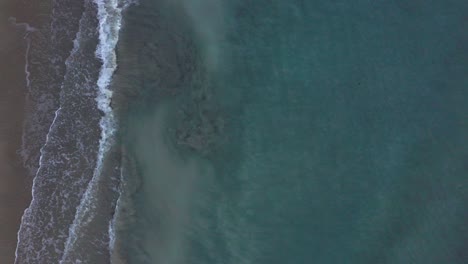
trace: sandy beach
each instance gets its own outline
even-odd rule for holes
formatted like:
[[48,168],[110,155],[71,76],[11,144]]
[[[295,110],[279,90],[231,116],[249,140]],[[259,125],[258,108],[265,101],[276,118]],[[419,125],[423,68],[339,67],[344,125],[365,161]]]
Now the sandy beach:
[[17,153],[21,145],[22,123],[24,112],[24,99],[25,91],[24,68],[24,43],[21,42],[21,32],[16,32],[15,28],[10,25],[8,21],[11,10],[5,0],[1,0],[0,5],[0,263],[13,263],[14,259],[17,240],[17,233],[23,212],[28,205],[30,200],[30,183],[21,162],[20,157]]

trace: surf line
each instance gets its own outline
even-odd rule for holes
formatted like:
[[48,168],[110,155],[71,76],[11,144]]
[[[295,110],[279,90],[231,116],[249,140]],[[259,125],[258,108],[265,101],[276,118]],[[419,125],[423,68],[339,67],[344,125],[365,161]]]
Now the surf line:
[[103,175],[103,162],[107,153],[114,144],[117,123],[111,103],[113,93],[109,86],[112,80],[113,75],[117,67],[117,58],[115,50],[118,43],[122,20],[122,11],[131,4],[123,2],[122,5],[119,0],[93,0],[97,7],[99,42],[95,53],[96,57],[101,60],[102,64],[97,82],[98,94],[96,101],[98,107],[104,114],[100,121],[101,135],[97,157],[96,167],[92,177],[78,207],[74,220],[70,228],[68,238],[65,245],[65,249],[60,263],[66,263],[70,254],[79,238],[80,230],[90,224],[94,218],[97,207],[97,195]]

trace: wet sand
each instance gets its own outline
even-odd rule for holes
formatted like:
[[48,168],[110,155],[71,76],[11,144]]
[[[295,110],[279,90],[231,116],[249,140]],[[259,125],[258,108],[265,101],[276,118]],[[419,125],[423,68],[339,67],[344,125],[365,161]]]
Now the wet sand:
[[11,14],[11,8],[5,0],[0,0],[0,263],[13,263],[17,239],[17,233],[20,223],[21,217],[25,209],[29,205],[30,199],[30,181],[22,164],[18,151],[21,145],[22,126],[22,122],[24,114],[25,83],[24,66],[24,52],[25,44],[22,38],[22,34],[9,24],[8,19]]

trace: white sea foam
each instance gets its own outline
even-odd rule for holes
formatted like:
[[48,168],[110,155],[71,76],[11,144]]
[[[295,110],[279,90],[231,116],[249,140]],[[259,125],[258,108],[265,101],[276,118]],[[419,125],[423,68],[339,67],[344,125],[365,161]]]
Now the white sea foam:
[[29,64],[28,59],[30,51],[30,48],[31,42],[29,38],[28,39],[26,34],[25,38],[27,42],[27,45],[25,55],[25,66],[26,82],[26,86],[29,91],[30,88],[30,77]]
[[96,99],[98,107],[104,114],[100,121],[101,135],[96,166],[93,177],[90,182],[84,194],[75,216],[73,223],[70,228],[68,238],[65,247],[64,254],[60,263],[64,263],[68,261],[70,257],[69,255],[73,250],[75,244],[82,234],[78,231],[86,226],[94,219],[97,202],[97,195],[102,176],[103,162],[106,154],[114,143],[114,137],[116,130],[116,121],[113,110],[110,104],[112,99],[112,91],[108,88],[117,67],[117,61],[115,49],[118,41],[122,18],[122,9],[128,6],[124,2],[123,6],[118,0],[95,0],[98,9],[99,29],[99,43],[96,51],[96,55],[102,62],[102,64],[97,84],[99,91],[98,95]]
[[[55,111],[53,120],[50,126],[46,135],[45,143],[40,150],[39,162],[39,166],[33,179],[32,191],[31,201],[29,206],[25,210],[22,217],[20,226],[17,235],[17,244],[15,252],[15,264],[18,260],[18,251],[21,244],[21,235],[23,231],[24,226],[32,223],[26,223],[27,216],[31,213],[31,210],[35,203],[36,194],[35,192],[37,184],[38,175],[43,168],[44,164],[43,159],[45,152],[45,148],[50,142],[50,136],[51,132],[54,128],[57,120],[63,107],[59,106],[59,108]],[[30,42],[28,38],[28,44],[25,57],[26,61],[25,66],[26,77],[28,88],[30,87],[30,81],[29,79],[30,73],[28,70],[29,62],[28,64],[28,59],[30,47]],[[66,61],[66,65],[68,66],[68,61],[77,51],[79,47],[77,39],[81,38],[80,31],[78,31],[74,40],[74,46],[69,56]],[[38,30],[25,23],[21,23],[17,24],[15,18],[10,18],[10,22],[12,22],[18,25],[26,27],[27,32],[32,32]],[[39,252],[36,253],[39,255]],[[35,258],[38,259],[39,257]]]
[[17,23],[17,21],[15,17],[9,17],[8,21],[15,26],[20,28],[24,28],[25,32],[24,39],[26,39],[26,43],[25,60],[25,65],[26,85],[29,90],[30,84],[29,60],[28,57],[29,57],[31,41],[29,38],[29,33],[38,31],[37,30],[37,29],[31,26],[27,23]]
[[32,199],[30,204],[28,208],[26,208],[24,212],[22,217],[20,226],[17,235],[17,245],[15,253],[15,263],[17,263],[19,246],[21,245],[21,235],[20,235],[23,231],[23,226],[24,228],[25,224],[30,224],[25,222],[26,220],[27,215],[30,214],[31,208],[34,205],[36,196],[35,191],[37,184],[37,176],[40,172],[43,167],[43,162],[44,150],[45,148],[48,144],[50,140],[49,137],[50,133],[55,125],[58,116],[61,109],[61,107],[55,111],[55,116],[52,123],[46,136],[45,144],[43,146],[40,151],[39,163],[39,167],[33,180],[32,195]]
[[[20,227],[17,236],[17,245],[15,253],[15,263],[17,263],[18,254],[18,250],[21,243],[21,237],[20,235],[25,224],[25,219],[28,214],[30,214],[31,208],[35,203],[36,194],[35,193],[37,182],[38,177],[37,177],[44,165],[43,159],[45,152],[45,148],[50,142],[50,136],[51,132],[54,128],[62,108],[61,106],[55,111],[55,115],[53,120],[46,135],[46,139],[44,145],[40,148],[39,166],[36,174],[33,179],[32,194],[32,199],[30,205],[23,214]],[[79,48],[77,39],[81,38],[80,37],[80,31],[78,31],[76,37],[74,41],[74,47],[71,52],[69,58],[73,57],[73,54],[77,52],[78,48]],[[68,58],[66,64],[68,67]],[[29,75],[26,76],[29,77]]]
[[15,17],[9,17],[8,21],[18,27],[24,27],[27,32],[30,32],[37,31],[37,29],[31,26],[27,23],[17,23],[17,21]]

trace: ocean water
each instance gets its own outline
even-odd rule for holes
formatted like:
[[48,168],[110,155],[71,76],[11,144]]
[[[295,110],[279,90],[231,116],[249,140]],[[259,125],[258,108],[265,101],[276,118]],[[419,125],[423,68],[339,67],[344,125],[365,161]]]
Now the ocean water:
[[131,104],[123,122],[123,143],[129,156],[127,177],[138,176],[132,186],[128,186],[132,211],[121,218],[130,220],[120,228],[121,257],[131,263],[463,263],[466,259],[466,169],[466,103],[467,96],[466,59],[466,4],[459,2],[347,1],[178,1],[142,1],[128,16],[128,30],[131,40],[121,40],[133,46],[121,54],[135,55],[133,77],[142,95]]
[[[87,0],[82,2],[50,1],[48,20],[35,21],[11,20],[35,28],[27,37],[26,71],[31,113],[25,124],[23,157],[34,178],[33,201],[23,215],[15,263],[175,263],[361,263],[463,263],[467,262],[468,154],[468,66],[467,3],[459,0],[437,1],[395,1],[159,0],[119,1],[115,0]],[[57,53],[44,49],[56,42]]]

